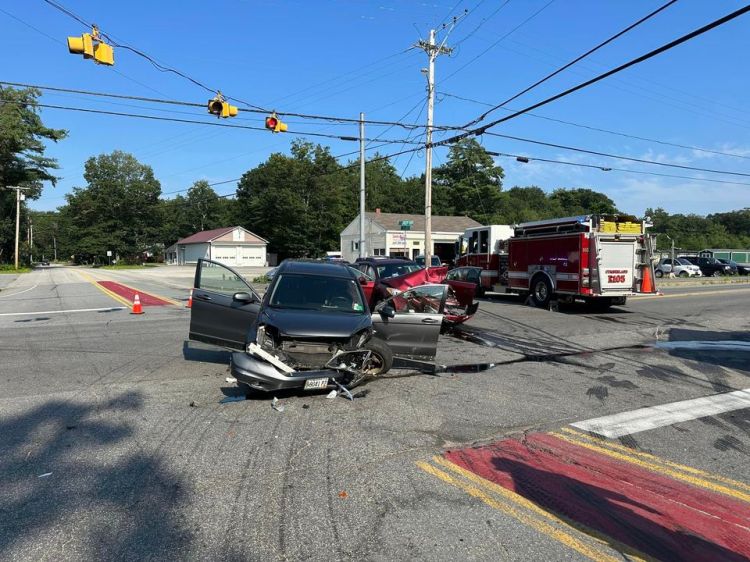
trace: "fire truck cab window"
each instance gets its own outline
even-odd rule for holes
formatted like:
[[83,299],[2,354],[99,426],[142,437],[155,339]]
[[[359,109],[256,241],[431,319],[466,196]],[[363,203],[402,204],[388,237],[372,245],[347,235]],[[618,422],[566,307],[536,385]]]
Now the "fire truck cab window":
[[479,253],[489,253],[489,231],[485,230],[478,233],[480,234],[479,241]]
[[471,254],[477,253],[478,249],[478,241],[479,233],[475,230],[471,235],[469,242],[468,253]]

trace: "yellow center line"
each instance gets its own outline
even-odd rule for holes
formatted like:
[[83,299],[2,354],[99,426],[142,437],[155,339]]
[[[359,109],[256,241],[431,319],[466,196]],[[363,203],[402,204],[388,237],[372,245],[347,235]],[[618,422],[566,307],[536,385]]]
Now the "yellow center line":
[[584,525],[544,509],[537,504],[518,494],[508,489],[482,477],[440,456],[434,456],[433,462],[459,475],[475,484],[501,496],[505,499],[514,503],[554,522],[566,526],[591,537],[599,542],[612,547],[627,554],[634,560],[652,560],[649,557],[633,548]]
[[550,524],[530,516],[511,505],[501,501],[475,486],[459,480],[423,461],[417,461],[417,465],[421,470],[438,478],[443,481],[460,489],[472,496],[482,501],[487,505],[499,511],[516,519],[527,526],[552,538],[592,560],[606,562],[621,562],[622,558],[612,556],[592,546],[585,543],[574,536],[561,530]]
[[[182,307],[184,304],[171,298],[162,296],[139,289],[125,284],[119,281],[114,280],[104,278],[106,279],[99,279],[101,280],[114,282],[135,292],[139,294],[146,295],[155,298],[160,299],[176,306]],[[105,288],[100,285],[96,284],[101,288]],[[131,303],[127,303],[130,305]]]
[[592,442],[602,446],[617,450],[661,464],[665,466],[700,476],[704,478],[732,486],[738,489],[750,491],[750,485],[743,482],[734,480],[726,477],[664,459],[642,451],[635,450],[631,448],[580,432],[568,427],[565,427],[560,430],[571,435],[571,437],[588,442]]
[[594,451],[618,460],[624,461],[650,471],[666,475],[674,479],[683,481],[698,487],[704,488],[714,492],[721,493],[742,501],[750,503],[750,494],[735,490],[699,477],[677,471],[665,466],[661,466],[655,463],[640,459],[630,454],[626,454],[592,444],[582,440],[575,439],[562,433],[550,432],[550,434],[562,440]]
[[87,273],[79,270],[75,271],[86,281],[90,283],[105,294],[113,299],[129,308],[133,305],[122,297],[113,292],[99,284],[96,279]]

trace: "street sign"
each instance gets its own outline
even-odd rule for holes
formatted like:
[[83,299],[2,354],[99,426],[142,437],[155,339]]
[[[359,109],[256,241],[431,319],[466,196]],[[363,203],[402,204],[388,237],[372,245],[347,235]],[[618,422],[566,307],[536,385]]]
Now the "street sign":
[[112,251],[110,250],[109,249],[106,253],[107,256],[110,257],[112,256]]

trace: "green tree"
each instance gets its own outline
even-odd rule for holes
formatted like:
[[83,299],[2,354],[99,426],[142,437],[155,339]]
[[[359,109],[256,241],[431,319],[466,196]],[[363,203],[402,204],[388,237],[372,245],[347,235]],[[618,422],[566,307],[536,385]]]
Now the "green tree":
[[487,223],[500,210],[502,182],[504,175],[503,169],[495,164],[492,158],[482,146],[474,139],[464,139],[451,146],[447,162],[442,166],[436,168],[433,174],[435,184],[445,189],[445,195],[453,209],[443,209],[457,215],[467,215],[481,222]]
[[560,188],[553,191],[550,199],[558,204],[563,215],[567,216],[571,216],[587,214],[616,214],[618,211],[614,203],[609,197],[602,193],[586,188],[578,188],[570,189]]
[[352,190],[346,187],[339,165],[328,148],[297,140],[293,143],[290,156],[274,153],[266,161],[243,175],[237,187],[237,210],[241,225],[269,240],[269,250],[279,254],[279,258],[294,257],[315,257],[327,250],[338,248],[340,232],[358,212],[345,192]]
[[500,212],[496,215],[494,222],[502,224],[514,224],[522,222],[558,217],[563,214],[557,201],[553,200],[540,188],[536,186],[520,187],[516,186],[502,193]]
[[[58,178],[51,172],[59,167],[56,160],[45,156],[45,141],[57,141],[66,137],[67,131],[49,128],[44,125],[38,112],[37,99],[40,94],[38,90],[6,88],[0,87],[0,261],[11,261],[14,249],[16,210],[15,192],[4,188],[10,186],[16,186],[28,188],[24,193],[27,199],[36,199],[41,196],[44,181],[50,181],[54,186]],[[27,225],[26,217],[22,215],[22,228]]]
[[66,196],[67,204],[64,208],[64,213],[70,221],[74,246],[74,253],[83,255],[86,259],[105,259],[107,249],[127,261],[139,261],[145,251],[159,252],[161,234],[160,229],[160,183],[155,178],[151,167],[140,163],[134,156],[120,151],[115,152],[90,158],[85,165],[84,178],[88,185],[83,188],[76,188]]

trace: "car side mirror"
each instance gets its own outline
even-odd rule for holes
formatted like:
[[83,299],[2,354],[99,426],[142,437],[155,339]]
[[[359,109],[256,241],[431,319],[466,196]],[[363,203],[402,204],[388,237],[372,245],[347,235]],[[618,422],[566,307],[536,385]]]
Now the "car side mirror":
[[359,281],[360,285],[367,285],[368,281],[368,280],[366,277],[362,276],[360,278],[359,276]]
[[388,318],[394,318],[396,314],[396,311],[394,307],[390,304],[385,304],[379,308],[378,312],[382,315]]
[[254,296],[250,293],[246,292],[238,292],[233,295],[233,300],[236,301],[246,303],[251,303],[255,300]]

